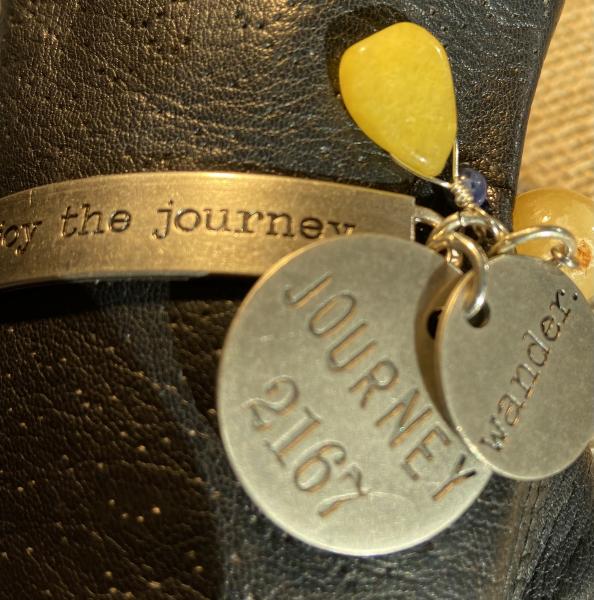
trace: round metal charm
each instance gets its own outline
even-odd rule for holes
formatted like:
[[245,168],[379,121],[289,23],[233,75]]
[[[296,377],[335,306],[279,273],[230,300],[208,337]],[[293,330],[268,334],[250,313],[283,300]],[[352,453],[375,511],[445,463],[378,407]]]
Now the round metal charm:
[[401,550],[428,539],[457,519],[480,493],[492,471],[469,453],[433,406],[423,379],[431,369],[419,362],[433,343],[426,328],[430,302],[446,297],[459,276],[439,255],[419,244],[388,236],[364,234],[317,244],[287,257],[259,281],[239,310],[226,339],[218,377],[218,414],[222,438],[232,465],[242,485],[260,509],[281,528],[303,541],[320,548],[351,555],[372,555]]
[[566,468],[583,452],[594,433],[594,321],[591,309],[575,285],[555,266],[533,258],[501,255],[490,263],[486,318],[481,326],[471,324],[462,312],[469,281],[468,275],[461,281],[447,303],[439,323],[437,339],[437,359],[443,399],[450,419],[472,452],[497,473],[514,479],[529,480],[548,477]]

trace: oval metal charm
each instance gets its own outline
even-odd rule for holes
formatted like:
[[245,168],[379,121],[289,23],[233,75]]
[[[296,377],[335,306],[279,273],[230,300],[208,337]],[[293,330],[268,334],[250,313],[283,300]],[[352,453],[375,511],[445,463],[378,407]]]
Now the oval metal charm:
[[428,539],[458,518],[479,494],[492,472],[471,455],[432,405],[424,379],[419,359],[433,345],[426,326],[427,310],[420,310],[436,297],[448,295],[459,275],[438,255],[422,245],[383,235],[361,235],[317,244],[287,257],[259,281],[239,310],[226,339],[218,377],[218,414],[222,438],[232,465],[241,483],[258,507],[282,529],[312,546],[350,555],[372,555],[401,550]]
[[463,306],[469,278],[462,280],[447,303],[438,328],[437,353],[443,399],[450,419],[472,452],[499,474],[515,479],[530,480],[548,477],[566,468],[583,452],[594,433],[594,321],[591,309],[575,285],[556,267],[537,259],[518,256],[500,256],[491,262],[489,268],[489,288],[487,294],[488,317],[483,327],[475,327],[464,317]]

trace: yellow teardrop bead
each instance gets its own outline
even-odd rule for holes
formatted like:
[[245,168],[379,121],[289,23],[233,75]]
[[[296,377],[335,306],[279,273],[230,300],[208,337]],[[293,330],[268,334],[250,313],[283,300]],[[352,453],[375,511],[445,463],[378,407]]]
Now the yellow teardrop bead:
[[436,176],[442,171],[452,150],[456,135],[457,121],[454,87],[449,62],[444,48],[434,36],[420,26],[410,23],[398,23],[374,34],[350,47],[342,57],[339,69],[341,95],[349,113],[357,124],[374,142],[387,151],[401,164],[412,172],[425,176]]
[[[542,188],[522,194],[516,199],[513,217],[513,230],[543,225],[554,225],[564,227],[574,235],[577,241],[579,269],[562,269],[570,277],[588,300],[594,300],[594,200],[575,192],[559,188]],[[518,247],[518,253],[546,259],[550,257],[550,249],[555,242],[551,240],[537,240]]]

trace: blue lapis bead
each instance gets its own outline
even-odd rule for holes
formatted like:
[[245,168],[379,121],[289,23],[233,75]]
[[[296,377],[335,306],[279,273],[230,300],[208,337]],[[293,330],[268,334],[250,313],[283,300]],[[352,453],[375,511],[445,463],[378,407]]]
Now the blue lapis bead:
[[460,170],[460,177],[465,185],[470,191],[472,194],[475,204],[481,206],[486,202],[487,188],[487,181],[483,174],[473,168],[467,167],[462,167]]

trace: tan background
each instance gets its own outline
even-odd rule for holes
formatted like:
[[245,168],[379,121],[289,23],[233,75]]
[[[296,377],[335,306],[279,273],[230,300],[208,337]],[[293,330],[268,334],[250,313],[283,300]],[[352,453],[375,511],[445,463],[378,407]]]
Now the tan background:
[[549,49],[531,112],[520,175],[519,192],[539,187],[548,186],[566,187],[594,198],[594,0],[566,0],[563,12]]
[[[565,6],[548,52],[531,111],[520,174],[519,192],[546,186],[559,186],[569,188],[594,198],[594,0],[565,0]],[[594,453],[594,440],[591,447]]]

